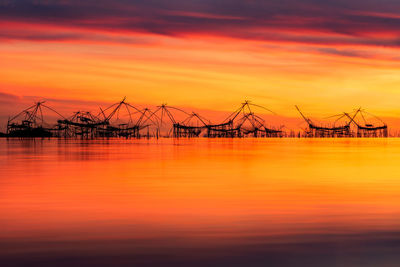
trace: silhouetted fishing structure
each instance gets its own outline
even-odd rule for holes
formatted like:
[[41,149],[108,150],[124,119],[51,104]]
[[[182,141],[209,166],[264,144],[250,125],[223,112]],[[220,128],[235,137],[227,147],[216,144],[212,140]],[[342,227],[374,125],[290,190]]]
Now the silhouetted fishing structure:
[[[181,123],[183,122],[179,123],[177,118],[180,114],[180,116],[187,116],[190,114],[185,111],[177,107],[169,106],[166,103],[156,107],[156,110],[150,114],[147,119],[144,120],[144,123],[151,121],[151,123],[148,129],[152,129],[151,134],[156,137],[185,137],[182,135],[177,134],[178,125],[184,125]],[[195,136],[184,136],[186,137],[193,137]]]
[[[322,138],[331,137],[388,137],[388,126],[378,117],[360,108],[351,113],[344,112],[327,118],[335,118],[334,122],[326,124],[316,123],[302,112],[299,107],[295,106],[303,119],[308,124],[302,135],[292,130],[288,132],[283,130],[284,125],[278,127],[269,125],[265,115],[277,115],[269,109],[246,100],[232,113],[219,123],[215,123],[195,112],[188,112],[180,108],[164,104],[157,106],[152,110],[148,108],[140,108],[126,102],[126,97],[121,100],[103,109],[96,115],[88,111],[76,111],[69,117],[65,117],[52,108],[44,104],[45,102],[38,102],[9,119],[7,125],[7,132],[2,136],[9,137],[43,137],[83,138],[87,139],[96,138],[157,138],[161,137],[188,138],[202,137],[213,138],[237,138],[250,137],[257,138],[310,137]],[[44,112],[50,112],[55,119],[54,124],[49,120],[45,119]]]
[[89,112],[87,111],[76,111],[71,117],[62,120],[58,120],[58,128],[63,132],[60,132],[59,136],[69,137],[73,137],[92,138],[96,137],[98,132],[99,127],[105,124],[105,122],[100,120]]
[[59,128],[52,127],[51,125],[44,120],[44,110],[46,110],[56,114],[61,117],[64,117],[56,111],[50,107],[44,104],[46,102],[42,101],[43,102],[38,102],[24,110],[8,120],[7,125],[7,129],[6,136],[11,137],[47,137],[58,136]]
[[[298,106],[295,106],[301,116],[305,121],[308,125],[308,129],[304,130],[305,137],[315,137],[319,138],[330,137],[352,137],[352,135],[350,129],[350,124],[352,120],[349,115],[350,120],[351,121],[349,121],[343,125],[337,126],[335,124],[338,120],[338,118],[332,126],[328,126],[318,125],[315,123],[309,118],[304,115],[301,111]],[[341,118],[345,116],[344,114],[343,116],[339,118]]]
[[211,122],[207,119],[194,112],[193,111],[187,118],[180,123],[174,123],[173,128],[173,136],[176,137],[199,137],[202,132],[206,129],[208,125],[211,125]]
[[207,137],[228,137],[232,138],[239,137],[283,137],[283,130],[270,128],[266,126],[266,121],[261,117],[253,112],[252,108],[257,107],[265,110],[270,113],[275,114],[275,113],[268,109],[264,107],[254,104],[249,101],[245,101],[238,109],[231,114],[220,124],[206,125],[207,131]]
[[[314,123],[311,119],[305,116],[297,106],[295,106],[298,111],[302,117],[306,122],[308,124],[308,128],[304,130],[304,137],[314,137],[318,138],[331,137],[388,137],[388,128],[386,124],[378,117],[359,108],[352,115],[346,112],[328,117],[329,118],[337,117],[337,118],[332,125],[318,125]],[[370,122],[367,122],[365,114],[368,114],[378,120],[382,124],[377,126],[376,126]],[[342,121],[342,125],[337,126],[336,123],[343,119],[346,119],[344,123]],[[351,125],[354,125],[356,129],[352,129]],[[362,121],[363,122],[359,121],[361,116]]]
[[[388,137],[388,128],[385,122],[378,117],[360,108],[355,111],[355,114],[351,117],[348,113],[344,113],[344,115],[348,117],[351,121],[353,123],[356,125],[357,131],[356,133],[357,137]],[[368,115],[374,118],[379,124],[377,125],[366,119],[367,115]]]
[[[126,98],[123,99],[123,100],[110,106],[103,110],[100,107],[101,113],[97,117],[103,116],[102,123],[100,127],[98,127],[98,137],[124,137],[126,138],[139,137],[140,133],[139,132],[141,128],[134,119],[134,116],[139,113],[142,114],[140,110],[129,103],[125,102]],[[124,110],[126,114],[125,118],[122,117]]]
[[264,107],[254,104],[249,101],[245,101],[241,106],[226,118],[222,123],[216,124],[194,112],[186,119],[181,123],[174,123],[174,137],[199,137],[202,132],[205,132],[205,137],[212,138],[229,138],[252,137],[282,137],[284,133],[279,129],[275,129],[266,126],[266,121],[251,109],[255,107],[263,109],[273,114],[276,114]]

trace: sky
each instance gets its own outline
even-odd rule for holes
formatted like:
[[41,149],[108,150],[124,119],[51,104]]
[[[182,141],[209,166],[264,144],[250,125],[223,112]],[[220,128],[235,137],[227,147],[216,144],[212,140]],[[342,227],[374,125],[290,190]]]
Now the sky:
[[362,107],[398,126],[400,114],[400,54],[400,2],[396,0],[273,0],[269,1],[253,0],[142,0],[88,0],[84,1],[66,0],[0,0],[0,113],[1,120],[36,100],[48,99],[61,112],[69,112],[72,107],[94,108],[100,103],[113,103],[126,96],[130,103],[145,105],[169,104],[175,106],[200,109],[210,113],[214,111],[233,111],[245,99],[267,107],[283,117],[290,118],[299,117],[294,105],[298,105],[310,115],[320,117]]

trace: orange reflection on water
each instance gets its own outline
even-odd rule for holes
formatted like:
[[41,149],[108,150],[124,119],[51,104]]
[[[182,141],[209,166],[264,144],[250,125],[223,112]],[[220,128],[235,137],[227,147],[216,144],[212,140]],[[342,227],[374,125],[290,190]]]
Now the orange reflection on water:
[[[177,244],[188,246],[224,246],[228,244],[256,244],[262,241],[274,243],[304,241],[304,236],[329,235],[363,234],[371,232],[399,231],[400,199],[400,181],[399,177],[400,141],[396,139],[331,139],[327,140],[281,139],[205,139],[185,140],[162,139],[158,140],[98,140],[90,141],[68,140],[0,140],[1,169],[0,192],[0,239],[12,242],[39,240],[44,241],[139,240],[165,239],[149,246],[161,246]],[[20,253],[25,249],[8,248],[7,252]]]

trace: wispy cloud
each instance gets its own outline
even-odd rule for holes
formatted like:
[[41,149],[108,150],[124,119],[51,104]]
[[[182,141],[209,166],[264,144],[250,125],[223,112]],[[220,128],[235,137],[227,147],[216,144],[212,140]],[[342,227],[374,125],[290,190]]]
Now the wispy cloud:
[[[130,1],[126,0],[108,1],[103,0],[95,1],[54,1],[33,1],[25,0],[13,1],[0,1],[0,22],[14,22],[35,24],[78,29],[128,34],[143,33],[160,34],[173,36],[204,35],[226,36],[236,38],[272,41],[285,41],[312,44],[383,46],[399,46],[400,42],[397,37],[400,32],[400,2],[391,0],[343,1],[323,0],[325,1],[308,0],[299,2],[294,0],[280,1],[246,1],[232,0],[212,1],[208,0],[200,1],[191,0],[185,1],[172,0],[168,1],[155,0],[151,1]],[[77,33],[64,33],[61,29],[58,34],[54,33],[45,34],[37,32],[15,34],[3,30],[0,36],[4,39],[28,39],[34,41],[48,40],[93,39],[90,34],[84,35]],[[122,38],[110,39],[115,42],[125,42],[129,41]]]

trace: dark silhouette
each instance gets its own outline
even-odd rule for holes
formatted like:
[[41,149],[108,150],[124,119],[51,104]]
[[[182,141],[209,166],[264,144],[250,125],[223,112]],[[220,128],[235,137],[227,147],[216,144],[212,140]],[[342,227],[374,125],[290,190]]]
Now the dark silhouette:
[[[320,125],[316,125],[312,120],[304,115],[297,106],[295,106],[301,115],[308,125],[308,129],[304,129],[304,137],[315,137],[319,138],[330,137],[388,137],[388,128],[386,124],[378,117],[359,108],[351,115],[345,112],[335,115],[328,117],[329,118],[337,117],[333,124],[325,126]],[[367,122],[365,114],[368,114],[377,120],[382,125],[375,126],[371,122]],[[356,129],[352,131],[351,125],[356,125]],[[342,125],[338,126],[335,124],[341,121]],[[342,119],[346,119],[344,123]],[[361,117],[362,121],[358,118]]]
[[6,135],[9,137],[49,137],[56,136],[55,132],[59,130],[44,122],[43,109],[47,109],[61,117],[63,116],[53,109],[45,105],[43,100],[42,102],[38,102],[19,113],[15,116],[9,119],[7,125],[7,131]]
[[[44,104],[46,102],[38,102],[24,110],[8,120],[6,133],[0,133],[0,137],[40,137],[44,138],[51,137],[76,138],[122,138],[161,137],[188,138],[198,137],[219,138],[263,137],[261,138],[294,137],[388,137],[388,126],[379,118],[359,108],[351,114],[345,112],[328,118],[336,118],[333,123],[326,125],[317,124],[303,114],[297,106],[296,108],[308,126],[302,134],[292,130],[288,132],[283,130],[284,126],[276,127],[267,125],[267,120],[253,111],[256,109],[265,111],[276,116],[274,112],[262,106],[246,101],[236,110],[220,123],[214,123],[195,112],[189,113],[179,108],[162,104],[153,111],[147,108],[140,109],[126,102],[125,99],[104,109],[100,108],[100,112],[96,115],[87,111],[77,111],[71,117],[66,118],[52,108]],[[52,124],[44,119],[44,111],[49,112],[58,117],[57,123]],[[367,115],[375,119],[378,123],[373,123],[366,119]]]

